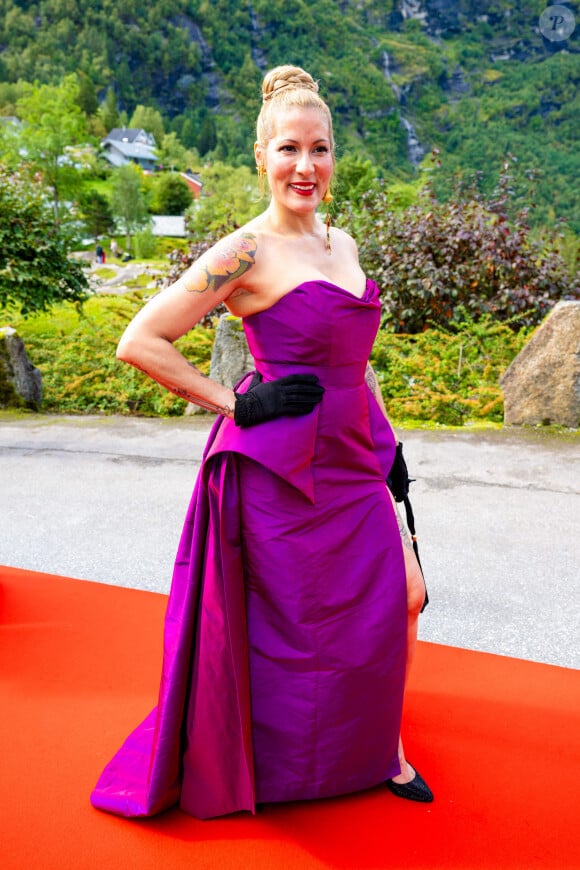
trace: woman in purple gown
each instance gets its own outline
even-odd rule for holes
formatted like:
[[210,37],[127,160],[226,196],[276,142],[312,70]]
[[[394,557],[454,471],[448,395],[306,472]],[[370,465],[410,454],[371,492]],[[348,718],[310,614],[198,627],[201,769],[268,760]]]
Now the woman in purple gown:
[[[355,243],[347,233],[322,222],[315,209],[327,200],[335,162],[331,115],[312,78],[297,67],[278,67],[265,76],[255,155],[259,174],[267,178],[272,198],[266,211],[205,253],[174,285],[150,301],[127,327],[117,354],[175,393],[217,413],[179,544],[165,624],[163,667],[158,706],[133,732],[104,770],[91,798],[96,808],[131,817],[151,815],[177,803],[187,812],[202,819],[242,810],[254,811],[256,803],[330,797],[386,783],[396,795],[415,800],[432,800],[430,789],[405,759],[400,734],[404,687],[425,590],[411,543],[385,483],[395,457],[395,442],[368,359],[380,320],[379,288],[361,272]],[[203,377],[172,344],[220,302],[242,318],[257,370],[233,390]]]

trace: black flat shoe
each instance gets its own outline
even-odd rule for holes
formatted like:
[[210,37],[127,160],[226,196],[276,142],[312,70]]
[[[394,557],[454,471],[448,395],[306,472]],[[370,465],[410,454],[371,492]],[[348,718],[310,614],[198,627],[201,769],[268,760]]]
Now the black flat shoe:
[[419,773],[415,769],[415,775],[413,779],[407,783],[402,784],[394,782],[391,778],[385,783],[392,793],[398,797],[419,802],[432,802],[434,798],[433,794],[428,786]]

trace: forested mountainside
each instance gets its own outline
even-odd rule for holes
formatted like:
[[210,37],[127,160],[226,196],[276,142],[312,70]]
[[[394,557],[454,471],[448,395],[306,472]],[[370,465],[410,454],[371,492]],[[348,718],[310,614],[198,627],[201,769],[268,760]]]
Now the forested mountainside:
[[564,3],[579,24],[567,40],[553,42],[543,36],[537,26],[546,1],[510,2],[498,0],[146,0],[0,0],[0,114],[12,114],[19,80],[55,83],[66,73],[76,72],[99,102],[112,87],[119,109],[130,115],[137,104],[156,107],[185,145],[234,163],[252,163],[253,126],[258,107],[260,81],[265,70],[279,63],[296,63],[313,72],[334,113],[339,154],[351,151],[371,159],[385,176],[411,178],[424,155],[437,146],[442,162],[437,184],[443,191],[454,175],[479,170],[490,185],[507,151],[515,154],[521,183],[530,169],[542,173],[536,184],[536,221],[549,223],[559,216],[580,232],[580,207],[574,184],[580,173],[577,138],[580,113],[579,2]]

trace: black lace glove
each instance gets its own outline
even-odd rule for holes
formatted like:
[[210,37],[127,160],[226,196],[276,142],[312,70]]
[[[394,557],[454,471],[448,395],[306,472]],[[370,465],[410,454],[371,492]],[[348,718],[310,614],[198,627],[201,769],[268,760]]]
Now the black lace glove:
[[234,421],[239,427],[246,428],[282,416],[302,416],[310,413],[322,398],[324,390],[316,376],[311,374],[298,374],[286,376],[266,383],[262,382],[261,376],[257,373],[252,380],[249,390],[242,394],[234,392],[236,399],[234,407]]
[[403,445],[401,441],[397,443],[395,457],[391,470],[387,479],[387,484],[397,502],[403,502],[408,495],[410,484],[413,480],[409,476],[407,466],[403,454]]

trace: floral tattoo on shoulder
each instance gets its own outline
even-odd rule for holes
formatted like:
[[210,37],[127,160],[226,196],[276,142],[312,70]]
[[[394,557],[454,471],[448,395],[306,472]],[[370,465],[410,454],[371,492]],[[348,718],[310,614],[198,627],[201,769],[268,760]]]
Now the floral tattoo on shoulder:
[[187,289],[190,292],[202,293],[209,289],[217,292],[224,283],[238,278],[246,272],[254,265],[257,246],[256,237],[251,233],[246,232],[237,235],[228,240],[218,244],[211,252],[205,263],[200,262],[191,281],[188,282]]

